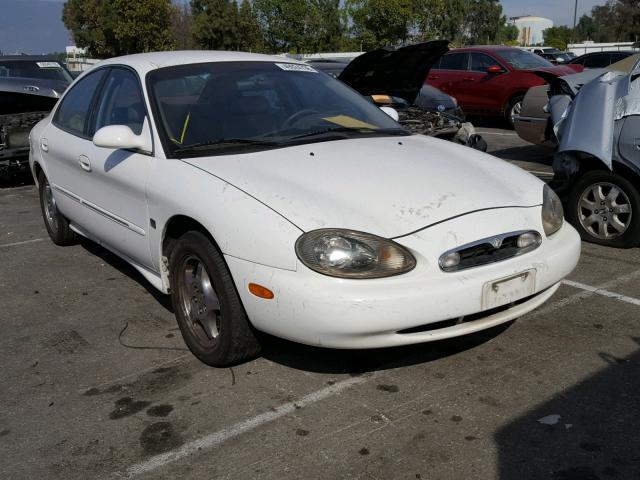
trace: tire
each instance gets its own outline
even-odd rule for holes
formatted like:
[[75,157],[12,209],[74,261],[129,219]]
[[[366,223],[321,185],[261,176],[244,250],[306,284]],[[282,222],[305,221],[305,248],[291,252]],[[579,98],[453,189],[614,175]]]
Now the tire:
[[508,124],[511,129],[515,129],[514,116],[519,115],[521,111],[522,107],[522,103],[524,99],[524,95],[519,95],[514,97],[509,101],[505,110],[505,118]]
[[197,231],[189,231],[178,239],[170,255],[169,264],[172,303],[178,324],[185,342],[193,354],[207,365],[218,367],[233,365],[247,360],[257,355],[260,351],[260,345],[243,307],[242,303],[224,259],[208,237]]
[[584,241],[617,248],[630,248],[640,245],[640,193],[637,187],[627,179],[614,172],[595,170],[586,172],[575,182],[570,191],[567,201],[566,218],[579,232]]
[[39,195],[41,210],[46,229],[51,239],[56,245],[63,246],[75,244],[77,240],[76,234],[70,229],[68,220],[58,211],[55,200],[53,196],[52,191],[47,178],[43,171],[38,175]]

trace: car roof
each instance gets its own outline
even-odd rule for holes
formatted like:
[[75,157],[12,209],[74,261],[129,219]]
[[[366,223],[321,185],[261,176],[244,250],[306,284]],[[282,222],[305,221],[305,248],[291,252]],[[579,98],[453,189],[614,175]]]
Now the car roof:
[[451,51],[492,51],[499,52],[497,51],[519,50],[523,50],[516,47],[513,47],[501,45],[479,45],[475,46],[470,46],[452,49]]
[[179,65],[216,62],[247,61],[281,62],[286,63],[303,63],[287,57],[258,54],[244,52],[222,51],[192,50],[194,51],[175,51],[143,53],[111,58],[97,63],[94,68],[102,66],[113,65],[127,65],[135,69],[143,76],[150,71],[160,68]]

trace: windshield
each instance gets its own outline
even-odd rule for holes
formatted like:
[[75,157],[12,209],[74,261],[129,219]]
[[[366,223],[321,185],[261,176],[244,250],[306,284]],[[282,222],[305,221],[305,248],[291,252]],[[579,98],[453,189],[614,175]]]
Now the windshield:
[[63,81],[69,83],[73,80],[70,74],[57,61],[50,61],[4,60],[0,60],[0,78],[5,77],[30,78],[35,79],[41,79],[59,81]]
[[403,135],[408,133],[386,114],[359,94],[340,82],[306,65],[287,63],[259,62],[219,62],[183,65],[158,69],[148,74],[148,83],[161,132],[170,157],[207,156],[235,151],[257,150],[310,142],[349,138],[356,136]]
[[501,50],[496,53],[501,57],[512,67],[516,69],[527,69],[545,67],[552,67],[553,65],[545,59],[537,55],[530,52],[518,49],[511,49],[507,50]]

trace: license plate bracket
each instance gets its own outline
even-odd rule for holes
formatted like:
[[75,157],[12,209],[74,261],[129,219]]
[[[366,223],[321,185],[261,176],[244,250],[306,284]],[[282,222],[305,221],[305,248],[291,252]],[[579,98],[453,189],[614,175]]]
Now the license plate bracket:
[[535,294],[535,278],[536,272],[534,268],[517,274],[505,277],[485,283],[482,294],[482,309],[487,310],[506,305],[531,295]]

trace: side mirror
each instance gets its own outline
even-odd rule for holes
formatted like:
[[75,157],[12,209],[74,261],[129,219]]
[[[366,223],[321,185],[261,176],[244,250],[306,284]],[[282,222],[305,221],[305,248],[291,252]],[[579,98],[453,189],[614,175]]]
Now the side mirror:
[[400,120],[399,119],[399,115],[397,111],[393,108],[384,106],[379,108],[389,116],[396,121]]
[[487,73],[492,74],[498,74],[503,73],[503,69],[501,66],[497,65],[491,65],[493,66],[489,66],[486,70]]
[[133,132],[129,126],[123,125],[111,125],[100,128],[93,136],[93,144],[99,147],[115,149],[137,149],[149,153],[153,152],[149,127],[147,118],[145,118],[141,134],[137,135]]

